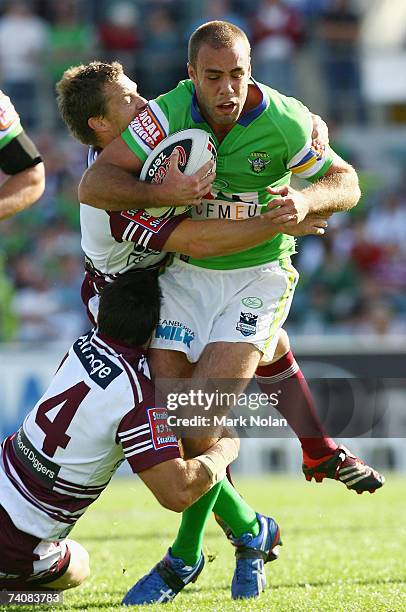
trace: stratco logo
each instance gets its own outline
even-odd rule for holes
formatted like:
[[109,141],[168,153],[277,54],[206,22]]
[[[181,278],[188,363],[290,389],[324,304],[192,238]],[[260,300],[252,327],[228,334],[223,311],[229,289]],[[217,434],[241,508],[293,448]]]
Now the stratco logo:
[[119,376],[122,370],[90,343],[91,331],[86,335],[82,336],[74,343],[73,348],[74,351],[92,380],[97,384],[104,389],[116,378]]
[[134,118],[130,125],[131,129],[146,143],[152,148],[153,148],[166,136],[158,120],[153,113],[151,109],[148,107]]

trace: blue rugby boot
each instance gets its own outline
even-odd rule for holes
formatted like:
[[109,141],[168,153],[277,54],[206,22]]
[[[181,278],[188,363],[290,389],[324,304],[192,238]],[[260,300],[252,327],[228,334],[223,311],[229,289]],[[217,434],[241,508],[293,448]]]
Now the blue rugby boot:
[[127,593],[122,601],[122,605],[138,605],[154,603],[170,603],[175,597],[188,583],[196,581],[204,566],[204,557],[202,553],[198,562],[193,566],[186,566],[182,559],[172,557],[170,548],[164,558],[147,574],[138,581]]
[[237,538],[231,538],[232,543],[236,546],[236,568],[233,577],[231,588],[232,599],[242,599],[258,597],[264,589],[266,584],[266,580],[264,563],[278,559],[279,546],[282,545],[279,527],[273,519],[257,513],[257,516],[260,527],[260,532],[255,538],[252,534],[246,533]]

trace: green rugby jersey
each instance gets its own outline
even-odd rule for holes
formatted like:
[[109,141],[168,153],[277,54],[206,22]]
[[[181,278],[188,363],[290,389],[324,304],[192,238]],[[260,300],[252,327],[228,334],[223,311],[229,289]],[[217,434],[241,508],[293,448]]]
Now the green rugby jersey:
[[[198,207],[192,207],[191,216],[196,219],[216,218],[238,220],[256,216],[267,211],[266,204],[274,197],[265,190],[269,186],[279,186],[289,184],[292,173],[313,182],[323,176],[332,163],[332,151],[328,148],[320,150],[313,148],[311,139],[312,123],[308,109],[294,98],[289,98],[262,84],[252,82],[251,87],[259,87],[263,98],[257,107],[242,115],[220,144],[200,113],[193,84],[190,80],[180,82],[175,89],[150,102],[144,111],[138,114],[121,136],[132,151],[143,161],[160,141],[168,135],[183,129],[198,128],[209,132],[217,148],[216,179],[209,194]],[[247,250],[226,256],[198,259],[188,258],[189,263],[197,266],[214,269],[232,269],[250,267],[287,257],[295,252],[295,241],[293,237],[279,233],[274,238]]]
[[0,150],[3,148],[12,140],[22,132],[22,128],[19,117],[9,97],[5,95],[1,90],[0,92]]

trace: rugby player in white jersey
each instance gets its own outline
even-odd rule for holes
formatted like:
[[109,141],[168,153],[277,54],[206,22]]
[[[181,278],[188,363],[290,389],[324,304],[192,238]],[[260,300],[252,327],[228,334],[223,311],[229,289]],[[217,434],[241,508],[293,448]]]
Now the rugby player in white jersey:
[[3,442],[0,453],[0,588],[10,590],[67,589],[78,585],[89,575],[89,556],[81,545],[67,537],[76,522],[105,489],[119,465],[126,460],[164,507],[180,512],[194,502],[224,475],[226,466],[238,455],[239,441],[225,436],[203,455],[189,460],[180,459],[177,439],[167,424],[167,411],[157,400],[144,354],[159,316],[160,294],[156,275],[139,270],[122,276],[103,290],[100,301],[98,327],[77,339],[63,359],[47,390],[26,418],[20,428]]
[[[327,455],[328,460],[332,459],[335,464],[340,455],[340,461],[342,462],[341,456],[342,452],[332,440],[325,436],[322,428],[313,410],[313,408],[306,384],[300,371],[289,349],[289,345],[285,334],[281,334],[279,342],[276,348],[274,360],[277,370],[274,374],[279,381],[292,375],[300,379],[299,386],[299,394],[303,397],[299,397],[300,407],[300,411],[306,411],[310,420],[310,431],[315,432],[311,438],[303,436],[301,438],[302,446],[306,442],[309,447],[311,442],[314,446],[318,446],[318,456],[323,458]],[[117,180],[110,183],[113,187],[104,190],[104,193],[100,195],[100,199],[97,203],[94,199],[90,202],[96,207],[117,210],[124,207],[120,202],[120,197],[116,197],[114,191],[116,187],[119,194],[123,194],[121,179],[127,175],[119,174]],[[103,137],[104,145],[108,144],[107,139],[112,133],[112,116],[109,117],[104,110],[104,112],[101,117],[97,118],[97,122],[88,119],[86,122],[87,126],[91,125],[96,129],[100,129],[100,133],[99,144]],[[147,202],[151,207],[156,201],[151,198],[151,192],[148,191],[148,186],[144,186],[134,180],[134,197],[136,201],[136,207],[144,206],[143,202]],[[125,153],[121,150],[118,155],[111,164],[115,167],[115,163],[125,165],[129,163]],[[89,279],[92,283],[88,283],[88,290],[90,284],[90,290],[94,295],[97,284],[97,279],[93,274],[93,279]],[[173,204],[173,200],[165,199],[157,194],[156,202],[159,202],[163,205],[169,203]],[[125,187],[125,195],[123,201],[128,202],[131,197]],[[188,231],[185,242],[186,248],[190,248],[190,244],[187,239],[190,237],[190,229]],[[294,418],[288,418],[288,422],[292,423],[295,430],[300,430],[300,426],[295,428],[295,422]],[[290,402],[294,407],[297,398],[291,398]],[[67,122],[75,135],[75,124],[71,125]],[[319,459],[315,461],[315,465],[320,465],[323,461]],[[365,478],[367,473],[371,474],[370,468],[365,468]],[[181,177],[179,172],[174,182],[177,183]],[[84,142],[95,142],[88,139],[80,138]],[[135,225],[127,225],[128,229],[134,229]],[[171,373],[170,367],[166,369],[167,375]],[[206,256],[210,256],[210,250],[207,250]],[[169,191],[171,187],[171,181],[168,182]],[[180,204],[186,201],[177,199]],[[210,225],[213,221],[208,221],[206,225]],[[109,206],[105,205],[107,200],[109,201]],[[114,177],[115,173],[113,168],[112,177]],[[176,175],[176,168],[173,168],[173,171]],[[177,227],[182,228],[182,223]],[[329,474],[323,474],[326,476],[332,476]],[[246,223],[239,221],[238,224]],[[301,401],[304,396],[305,402]],[[141,200],[140,192],[143,195]],[[124,180],[124,185],[126,185],[126,180]],[[231,225],[234,223],[227,221]],[[132,158],[131,163],[135,162]],[[286,231],[292,231],[291,228]],[[103,282],[101,277],[99,281]],[[292,408],[290,413],[292,417]],[[297,420],[301,421],[301,417]],[[361,465],[360,461],[357,465]],[[124,212],[124,217],[127,215]],[[185,248],[182,249],[185,253]],[[156,373],[158,376],[159,370]]]
[[29,207],[41,197],[45,187],[45,170],[40,154],[35,145],[24,131],[17,113],[9,97],[0,90],[0,169],[7,177],[0,186],[0,220],[5,219]]

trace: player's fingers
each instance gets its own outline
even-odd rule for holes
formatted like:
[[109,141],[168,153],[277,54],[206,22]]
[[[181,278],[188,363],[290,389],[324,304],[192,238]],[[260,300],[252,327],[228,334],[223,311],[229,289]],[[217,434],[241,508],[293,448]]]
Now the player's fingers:
[[287,225],[296,225],[297,223],[297,218],[295,215],[291,214],[281,214],[276,217],[273,218],[273,220],[276,224]]
[[207,176],[205,175],[212,174],[212,170],[214,165],[214,160],[210,160],[204,164],[195,174],[194,176],[195,176],[200,179],[204,179],[203,178]]
[[280,207],[285,205],[287,201],[281,198],[275,198],[267,204],[267,208],[270,210],[273,210]]
[[215,174],[210,174],[210,175],[201,180],[199,186],[200,188],[198,193],[203,195],[206,194],[215,179]]
[[169,159],[170,159],[170,164],[168,172],[170,172],[173,168],[177,170],[179,170],[179,151],[176,147],[172,152]]
[[279,187],[271,188],[273,187],[267,187],[268,194],[269,193],[273,195],[278,195],[285,196],[287,195],[289,190],[288,186],[283,186]]
[[318,227],[314,227],[312,232],[310,232],[314,235],[316,235],[320,236],[325,234],[325,229]]

